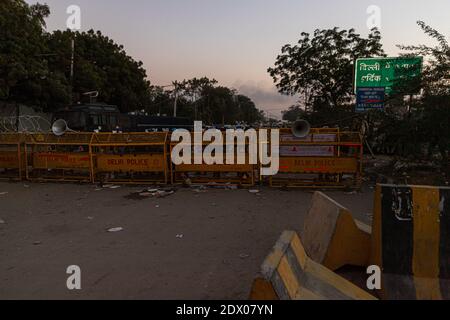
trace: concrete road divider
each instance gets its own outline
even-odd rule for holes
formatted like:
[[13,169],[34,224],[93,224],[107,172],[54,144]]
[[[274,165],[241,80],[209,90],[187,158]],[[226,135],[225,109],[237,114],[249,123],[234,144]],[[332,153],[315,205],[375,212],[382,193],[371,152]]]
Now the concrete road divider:
[[312,204],[304,222],[304,227],[301,233],[306,252],[315,261],[332,270],[336,270],[346,265],[363,266],[368,266],[370,257],[371,235],[371,227],[353,218],[349,210],[321,192],[317,192],[313,195]]
[[442,187],[377,185],[375,200],[372,245],[371,264],[379,265],[383,271],[381,297],[385,299],[450,299],[450,188]]
[[256,300],[353,300],[357,299],[370,300],[375,300],[376,298],[308,257],[300,239],[296,232],[292,231],[285,231],[269,255],[264,262],[261,269],[261,275],[257,277],[253,284],[249,299]]

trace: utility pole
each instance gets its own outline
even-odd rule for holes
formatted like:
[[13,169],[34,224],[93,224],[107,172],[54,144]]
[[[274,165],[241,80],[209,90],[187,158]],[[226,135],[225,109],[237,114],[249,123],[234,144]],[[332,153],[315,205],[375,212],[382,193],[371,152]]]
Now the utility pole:
[[74,69],[74,56],[75,44],[75,40],[76,39],[72,38],[71,43],[71,58],[70,77],[70,104],[73,104],[73,87]]
[[174,108],[174,116],[176,119],[177,115],[177,111],[178,95],[178,89],[176,85],[175,87],[175,93]]
[[196,94],[194,91],[193,96],[194,112],[194,121],[198,120],[197,119],[198,114],[197,105]]

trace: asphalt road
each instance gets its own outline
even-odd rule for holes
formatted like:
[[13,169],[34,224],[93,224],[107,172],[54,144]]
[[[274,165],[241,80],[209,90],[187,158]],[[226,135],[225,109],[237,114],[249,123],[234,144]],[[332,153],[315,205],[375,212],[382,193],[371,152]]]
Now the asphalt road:
[[[287,191],[265,188],[257,196],[246,190],[207,190],[199,193],[189,189],[180,189],[174,194],[165,198],[129,199],[129,194],[144,189],[137,187],[121,187],[117,189],[101,189],[91,185],[0,183],[0,299],[247,299],[255,273],[283,230],[300,230],[313,193],[296,189]],[[367,222],[373,206],[373,190],[367,187],[355,195],[335,190],[326,193],[351,210],[357,218]],[[72,264],[81,267],[81,291],[69,291],[66,286],[66,268]],[[112,233],[106,230],[120,226],[123,231]]]

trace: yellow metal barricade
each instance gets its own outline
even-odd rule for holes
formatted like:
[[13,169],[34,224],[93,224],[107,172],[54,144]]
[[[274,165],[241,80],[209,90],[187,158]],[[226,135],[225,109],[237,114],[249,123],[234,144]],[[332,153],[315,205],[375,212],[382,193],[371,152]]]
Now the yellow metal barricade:
[[28,180],[51,181],[88,182],[92,182],[91,172],[90,149],[90,145],[93,134],[89,133],[67,133],[62,136],[56,136],[51,133],[47,134],[33,134],[29,135],[29,141],[26,142],[26,175]]
[[339,129],[329,128],[323,129],[312,129],[309,135],[304,138],[296,138],[289,129],[284,129],[280,130],[280,166],[278,174],[269,178],[270,186],[275,187],[280,187],[284,186],[291,187],[359,187],[361,183],[363,148],[362,139],[359,133],[355,132],[341,132]]
[[20,180],[24,177],[25,165],[25,153],[23,143],[26,138],[24,134],[12,133],[0,133],[0,180]]
[[167,148],[166,146],[168,133],[126,133],[120,134],[100,133],[94,135],[92,141],[92,154],[91,159],[93,170],[93,176],[94,182],[110,182],[126,184],[159,183],[164,184],[168,184],[168,167]]
[[[227,143],[225,133],[222,133],[224,145],[222,150],[212,156],[217,159],[222,159],[220,163],[215,162],[211,164],[205,163],[203,156],[205,149],[211,142],[203,142],[200,144],[188,144],[191,151],[191,163],[176,164],[172,164],[171,168],[172,184],[181,184],[189,181],[195,184],[212,184],[225,185],[230,184],[234,185],[251,186],[255,185],[255,172],[257,169],[257,164],[250,164],[249,157],[249,149],[248,140],[240,147],[245,148],[239,152],[244,152],[245,164],[238,164],[238,145],[236,141]],[[226,157],[226,152],[227,148],[234,148],[235,159],[234,164],[227,164]],[[201,164],[195,164],[195,154],[201,154],[203,160]],[[170,153],[172,154],[174,147],[180,143],[171,141]],[[192,132],[192,142],[194,140]]]

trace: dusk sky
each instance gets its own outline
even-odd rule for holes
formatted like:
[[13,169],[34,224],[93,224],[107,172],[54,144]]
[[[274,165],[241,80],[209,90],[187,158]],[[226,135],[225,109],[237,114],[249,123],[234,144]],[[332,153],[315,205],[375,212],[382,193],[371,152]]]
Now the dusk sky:
[[252,98],[259,107],[277,117],[295,101],[291,98],[279,95],[267,70],[274,62],[283,44],[298,42],[301,32],[312,32],[317,28],[330,28],[336,26],[343,28],[354,28],[365,37],[369,31],[365,23],[370,15],[365,12],[370,5],[378,5],[381,10],[381,28],[385,52],[391,55],[399,54],[395,44],[433,44],[416,25],[416,20],[423,20],[448,37],[450,30],[450,0],[444,0],[316,0],[312,1],[300,0],[95,0],[40,0],[51,7],[51,15],[47,22],[48,31],[66,28],[66,8],[70,5],[79,5],[82,15],[82,30],[94,29],[99,30],[124,46],[128,54],[137,60],[142,60],[152,84],[165,85],[177,80],[205,76],[218,80],[221,84],[235,88]]

